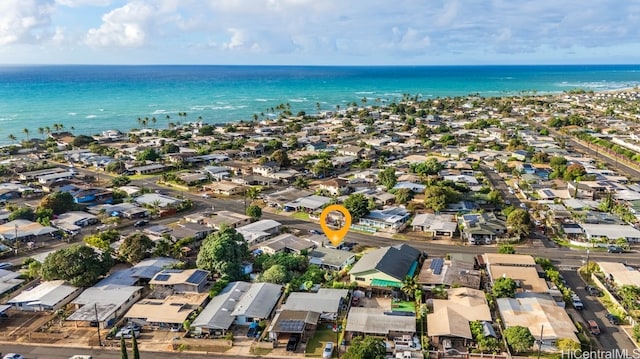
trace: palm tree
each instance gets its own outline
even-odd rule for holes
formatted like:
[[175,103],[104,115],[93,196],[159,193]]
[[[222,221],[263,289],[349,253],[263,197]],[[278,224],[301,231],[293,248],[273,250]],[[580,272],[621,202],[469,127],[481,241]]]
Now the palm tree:
[[152,117],[151,120],[151,121],[153,124],[155,128],[155,125],[157,121],[158,120],[154,117]]
[[418,289],[418,285],[416,282],[414,277],[407,275],[402,282],[402,284],[401,291],[409,298],[414,298],[416,289]]
[[45,131],[43,127],[39,127],[38,130],[38,132],[42,137],[44,140],[44,133]]
[[15,135],[11,134],[9,134],[8,137],[8,139],[12,141],[12,143],[15,143],[16,139],[17,139]]
[[49,126],[45,126],[44,130],[47,135],[49,135],[51,132],[51,128]]
[[27,138],[27,142],[29,139],[29,132],[30,132],[28,128],[24,128],[23,130],[23,134],[24,132]]
[[56,123],[54,123],[53,126],[54,129],[57,133],[60,129],[60,125]]
[[169,127],[169,123],[170,123],[171,116],[167,114],[166,117],[167,122],[167,126]]

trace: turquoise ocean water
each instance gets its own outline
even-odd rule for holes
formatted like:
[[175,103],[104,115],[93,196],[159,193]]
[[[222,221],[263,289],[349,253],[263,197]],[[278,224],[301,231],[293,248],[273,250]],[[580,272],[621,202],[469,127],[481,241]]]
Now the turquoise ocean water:
[[[204,122],[217,123],[253,119],[253,115],[264,112],[267,117],[270,108],[289,103],[294,114],[301,110],[313,114],[319,110],[335,110],[337,105],[344,107],[354,101],[360,104],[366,96],[368,104],[387,103],[401,99],[403,94],[418,95],[422,98],[468,95],[474,93],[489,97],[517,94],[523,91],[536,91],[540,93],[555,93],[578,88],[600,91],[640,86],[640,65],[548,66],[444,66],[422,67],[325,67],[303,66],[71,66],[0,66],[0,143],[9,143],[8,137],[10,133],[21,139],[25,137],[23,129],[28,128],[31,136],[39,137],[38,128],[60,123],[67,129],[75,127],[74,133],[94,134],[106,129],[128,130],[139,126],[138,118],[149,118],[149,127],[167,127],[167,114],[172,122],[196,121],[201,117]],[[177,116],[181,112],[187,113],[187,118]],[[154,116],[157,121],[154,126],[151,120]]]

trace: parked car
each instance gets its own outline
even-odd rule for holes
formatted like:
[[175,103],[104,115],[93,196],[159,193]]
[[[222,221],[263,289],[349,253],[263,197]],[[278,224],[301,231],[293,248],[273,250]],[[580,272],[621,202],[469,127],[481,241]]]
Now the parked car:
[[356,296],[352,297],[352,306],[356,307],[360,306],[361,302],[361,298],[359,297],[354,297]]
[[134,336],[139,339],[140,333],[140,332],[125,328],[117,332],[115,336],[116,339],[120,339],[121,337],[125,339],[130,339]]
[[9,353],[4,356],[3,359],[24,359],[24,356],[20,355],[22,354],[13,353]]
[[334,345],[334,343],[332,342],[327,342],[325,346],[323,351],[322,358],[331,358],[333,353]]
[[298,334],[292,334],[289,338],[289,339],[286,346],[286,351],[292,351],[292,352],[296,350],[300,340],[300,335]]
[[580,298],[577,295],[573,294],[571,300],[572,298],[572,303],[573,307],[577,310],[582,310],[584,309],[584,305]]
[[142,327],[139,324],[131,322],[121,329],[129,329],[135,331],[141,332],[142,331]]
[[601,332],[599,327],[597,323],[593,320],[588,320],[587,324],[588,324],[588,332],[594,335],[599,335]]
[[148,224],[150,222],[147,220],[140,220],[134,223],[134,227],[142,227]]
[[310,232],[308,233],[315,235],[320,235],[323,233],[318,230],[313,229],[308,231]]
[[613,314],[609,313],[608,312],[605,316],[610,323],[610,324],[615,325],[619,325],[621,321],[620,321],[619,317]]
[[623,253],[624,251],[622,247],[615,245],[609,245],[607,251],[609,253]]
[[90,355],[75,355],[69,358],[70,359],[92,359],[92,356]]
[[585,289],[589,295],[598,297],[602,295],[601,291],[597,288],[592,286],[585,286]]

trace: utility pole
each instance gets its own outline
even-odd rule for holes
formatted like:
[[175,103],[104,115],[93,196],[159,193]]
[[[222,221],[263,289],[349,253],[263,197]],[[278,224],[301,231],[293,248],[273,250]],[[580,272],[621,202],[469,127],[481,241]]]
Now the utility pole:
[[589,259],[590,251],[588,248],[586,251],[586,265],[587,275],[590,276],[590,272]]
[[339,339],[340,327],[338,324],[338,322],[336,322],[336,343],[335,345],[337,353],[337,358],[339,359],[340,357],[340,344]]
[[543,341],[543,335],[544,325],[541,325],[541,330],[539,342],[538,348],[537,359],[540,359],[541,353],[541,349]]
[[100,323],[98,315],[97,304],[98,303],[94,303],[94,308],[96,320],[97,326],[97,330],[99,346],[102,347],[102,343],[100,333]]
[[15,254],[18,255],[19,251],[19,247],[18,230],[18,224],[16,223],[14,228],[15,232],[14,230],[15,249]]

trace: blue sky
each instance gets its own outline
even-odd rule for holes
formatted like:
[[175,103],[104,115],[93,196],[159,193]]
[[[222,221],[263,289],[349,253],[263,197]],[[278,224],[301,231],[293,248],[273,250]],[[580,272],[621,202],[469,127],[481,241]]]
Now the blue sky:
[[352,65],[534,64],[640,64],[640,0],[580,0],[227,0],[0,0],[0,63],[9,64],[267,64]]

